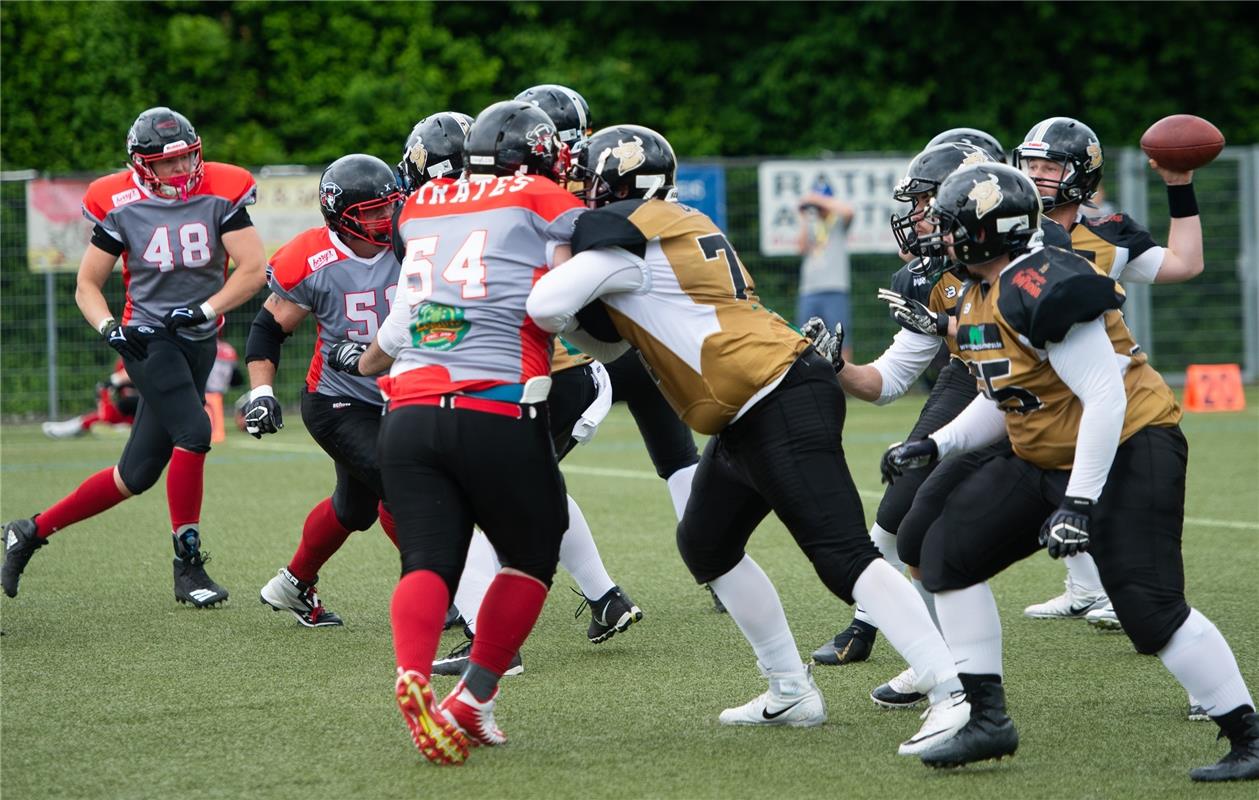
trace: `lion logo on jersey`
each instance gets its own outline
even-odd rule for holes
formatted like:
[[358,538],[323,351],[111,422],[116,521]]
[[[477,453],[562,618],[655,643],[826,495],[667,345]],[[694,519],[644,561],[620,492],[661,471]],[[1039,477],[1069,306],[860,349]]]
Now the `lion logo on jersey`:
[[968,200],[975,202],[975,211],[977,219],[981,219],[988,213],[998,207],[1004,198],[999,186],[997,175],[991,175],[988,180],[982,182],[976,181],[974,186],[968,194]]
[[1086,147],[1086,153],[1089,158],[1088,164],[1086,166],[1086,171],[1091,172],[1101,168],[1103,161],[1103,156],[1100,144],[1097,140],[1090,139]]
[[639,136],[634,136],[632,141],[626,142],[618,139],[618,146],[611,149],[611,155],[618,159],[617,174],[624,175],[642,165],[646,161],[643,145],[643,141]]
[[320,190],[320,204],[331,211],[336,211],[337,199],[342,193],[341,186],[333,182],[328,182],[321,185]]
[[553,140],[555,134],[555,128],[545,123],[540,123],[526,134],[526,142],[530,147],[532,154],[543,157],[554,150]]

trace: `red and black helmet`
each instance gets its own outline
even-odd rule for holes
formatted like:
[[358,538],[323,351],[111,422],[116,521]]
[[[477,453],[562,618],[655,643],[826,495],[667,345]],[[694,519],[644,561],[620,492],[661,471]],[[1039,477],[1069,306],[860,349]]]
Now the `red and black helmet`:
[[[320,179],[319,199],[321,212],[328,227],[336,233],[351,236],[376,245],[390,245],[393,213],[405,199],[394,172],[383,160],[367,154],[351,154],[339,158],[326,168]],[[365,212],[387,208],[387,213],[369,215]]]

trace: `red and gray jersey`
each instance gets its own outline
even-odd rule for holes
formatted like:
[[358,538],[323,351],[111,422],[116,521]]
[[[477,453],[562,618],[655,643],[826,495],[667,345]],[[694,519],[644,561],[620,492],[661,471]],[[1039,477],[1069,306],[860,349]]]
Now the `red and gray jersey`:
[[555,246],[570,242],[576,219],[585,209],[576,198],[550,180],[533,174],[501,177],[475,176],[470,180],[428,182],[407,200],[397,221],[398,247],[404,252],[397,299],[380,344],[396,359],[389,377],[380,384],[395,406],[408,400],[463,390],[478,390],[502,384],[515,384],[550,374],[551,335],[537,327],[524,309],[533,283],[550,267]]
[[[221,240],[221,225],[241,208],[256,201],[256,182],[247,170],[229,164],[206,162],[202,180],[186,201],[156,197],[127,170],[92,181],[83,200],[83,214],[121,244],[126,303],[123,323],[161,325],[164,315],[174,307],[200,305],[222,288],[226,278],[227,254]],[[179,330],[185,338],[202,339],[216,335],[218,320]]]
[[399,271],[399,262],[388,247],[374,257],[365,259],[355,255],[335,233],[322,226],[301,233],[279,249],[270,260],[270,289],[278,296],[313,313],[318,328],[316,348],[310,363],[306,381],[308,391],[330,396],[349,397],[381,406],[382,398],[374,380],[325,369],[325,358],[332,345],[343,338],[368,344],[374,339],[392,304]]

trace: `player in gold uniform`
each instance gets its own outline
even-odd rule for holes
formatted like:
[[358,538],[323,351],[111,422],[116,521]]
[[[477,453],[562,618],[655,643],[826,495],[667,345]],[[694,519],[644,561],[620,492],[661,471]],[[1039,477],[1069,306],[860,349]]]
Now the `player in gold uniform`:
[[933,703],[921,731],[901,745],[900,753],[914,754],[952,735],[969,711],[958,704],[955,667],[918,594],[879,555],[866,533],[860,500],[842,454],[844,399],[829,362],[783,319],[759,303],[753,281],[725,236],[705,215],[671,200],[676,164],[671,147],[658,133],[638,126],[618,126],[595,133],[581,158],[589,211],[578,220],[573,239],[574,258],[538,279],[526,308],[542,329],[562,333],[575,344],[597,336],[613,350],[633,344],[682,420],[699,433],[710,434],[677,535],[680,554],[697,581],[710,584],[748,640],[769,683],[769,691],[720,715],[722,724],[813,726],[826,721],[825,703],[800,657],[773,584],[743,549],[753,531],[772,509],[784,522],[828,589],[851,604],[857,598],[916,670]]
[[1180,548],[1188,447],[1178,427],[1181,411],[1168,387],[1134,343],[1118,310],[1124,299],[1116,284],[1079,255],[1039,244],[1040,199],[1032,180],[1014,168],[988,164],[959,169],[940,188],[933,206],[938,236],[972,276],[960,299],[957,344],[982,393],[957,419],[923,440],[894,446],[883,457],[886,476],[983,446],[1008,435],[1012,452],[987,461],[957,486],[926,535],[922,553],[923,584],[937,595],[937,618],[959,664],[971,704],[971,720],[955,737],[926,751],[921,758],[931,766],[954,766],[1014,753],[1019,737],[1006,713],[1002,677],[1000,620],[986,580],[1045,545],[1053,558],[1093,551],[1104,585],[1137,651],[1158,656],[1181,684],[1205,706],[1233,747],[1218,764],[1190,771],[1193,781],[1259,779],[1259,716],[1227,642],[1209,620],[1186,603]]

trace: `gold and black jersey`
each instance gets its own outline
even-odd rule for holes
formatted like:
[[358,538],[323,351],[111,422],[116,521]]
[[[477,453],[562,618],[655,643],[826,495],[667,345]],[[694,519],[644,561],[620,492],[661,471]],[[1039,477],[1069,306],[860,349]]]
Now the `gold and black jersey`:
[[1080,219],[1070,230],[1070,250],[1094,263],[1100,272],[1118,280],[1127,264],[1150,249],[1158,246],[1151,236],[1148,230],[1122,212],[1102,217]]
[[555,373],[571,368],[583,366],[594,361],[591,357],[577,349],[570,346],[558,336],[555,339],[551,362],[551,372]]
[[1016,455],[1044,469],[1071,469],[1083,406],[1068,386],[1055,373],[1045,349],[1047,343],[1062,341],[1072,325],[1103,317],[1115,354],[1127,361],[1124,376],[1127,404],[1121,442],[1145,427],[1175,425],[1182,413],[1170,389],[1135,343],[1118,310],[1124,299],[1113,280],[1098,273],[1086,259],[1059,248],[1041,248],[1011,264],[991,287],[968,282],[959,307],[958,348],[982,391],[1006,413],[1007,430]]
[[578,220],[572,240],[574,254],[595,248],[622,247],[642,260],[644,283],[640,291],[611,294],[602,301],[618,334],[640,351],[665,397],[688,426],[705,435],[720,432],[753,397],[781,377],[808,345],[808,341],[777,314],[760,304],[753,281],[725,236],[706,215],[681,204],[655,199],[621,201],[584,214]]

